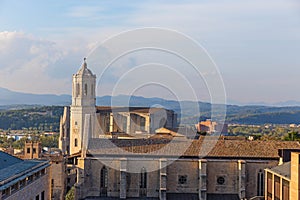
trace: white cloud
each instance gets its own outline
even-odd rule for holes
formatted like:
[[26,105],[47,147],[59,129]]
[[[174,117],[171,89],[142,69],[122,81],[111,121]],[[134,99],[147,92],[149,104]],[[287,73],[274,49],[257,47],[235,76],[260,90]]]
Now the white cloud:
[[[0,32],[0,57],[1,63],[0,68],[1,72],[0,77],[0,86],[19,91],[38,93],[70,93],[71,72],[70,71],[70,67],[74,67],[71,70],[76,70],[78,63],[72,63],[80,59],[78,57],[85,49],[83,48],[75,50],[71,48],[63,48],[51,41],[40,39],[30,35],[20,32],[9,32]],[[73,64],[73,66],[65,66],[65,64],[70,65]]]
[[[27,32],[44,35],[47,40],[38,38],[34,36],[18,32],[0,32],[0,86],[18,90],[42,93],[70,93],[70,82],[72,73],[76,72],[82,61],[82,57],[88,56],[91,50],[104,40],[113,35],[125,30],[151,26],[175,29],[189,35],[205,46],[215,60],[231,86],[239,86],[244,85],[249,87],[247,95],[241,95],[245,91],[236,87],[231,93],[236,96],[253,97],[263,99],[263,95],[258,97],[257,90],[267,90],[267,87],[253,87],[252,82],[260,79],[251,74],[250,78],[246,76],[244,71],[259,71],[263,74],[268,74],[275,79],[279,76],[294,81],[289,88],[299,89],[294,85],[299,85],[297,77],[291,76],[298,73],[299,57],[295,54],[299,53],[300,29],[299,0],[257,0],[239,1],[229,0],[225,1],[215,0],[209,1],[142,1],[120,2],[103,1],[95,3],[85,2],[81,7],[78,3],[70,4],[52,12],[62,19],[58,23],[57,18],[42,18],[42,25],[37,27],[30,24],[24,24]],[[277,88],[282,85],[276,80],[269,80],[270,85]],[[293,94],[285,98],[295,99],[297,92]],[[280,68],[287,69],[285,73],[280,72]],[[277,98],[278,93],[274,92],[272,97]],[[235,80],[235,77],[244,77],[240,80]],[[14,29],[20,29],[16,24]],[[17,16],[19,14],[15,13],[11,15]]]

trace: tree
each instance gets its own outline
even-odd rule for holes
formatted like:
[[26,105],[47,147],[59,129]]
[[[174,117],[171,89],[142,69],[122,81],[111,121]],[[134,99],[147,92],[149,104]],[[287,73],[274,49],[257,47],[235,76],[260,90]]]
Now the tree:
[[73,186],[68,192],[66,195],[66,200],[74,200],[75,198],[75,189]]
[[57,148],[58,146],[58,140],[59,136],[58,135],[54,136],[47,136],[41,135],[43,136],[39,136],[41,137],[39,138],[43,147]]
[[284,138],[284,140],[289,141],[291,141],[300,140],[300,136],[299,136],[298,132],[292,131],[293,132],[289,132]]

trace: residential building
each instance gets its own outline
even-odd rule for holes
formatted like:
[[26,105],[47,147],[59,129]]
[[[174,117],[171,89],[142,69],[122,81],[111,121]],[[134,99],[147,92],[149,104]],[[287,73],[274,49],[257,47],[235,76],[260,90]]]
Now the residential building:
[[224,123],[223,123],[212,121],[209,119],[205,120],[207,121],[201,121],[197,124],[195,125],[197,130],[197,132],[205,132],[209,134],[217,133],[226,134],[228,133],[228,124]]
[[50,199],[49,180],[49,162],[45,160],[23,160],[6,153],[0,151],[0,200],[18,200],[22,199],[35,200],[46,200]]
[[299,174],[300,170],[300,152],[292,152],[290,161],[269,169],[265,169],[266,176],[265,181],[266,188],[265,189],[265,200],[295,200],[300,199],[300,178]]

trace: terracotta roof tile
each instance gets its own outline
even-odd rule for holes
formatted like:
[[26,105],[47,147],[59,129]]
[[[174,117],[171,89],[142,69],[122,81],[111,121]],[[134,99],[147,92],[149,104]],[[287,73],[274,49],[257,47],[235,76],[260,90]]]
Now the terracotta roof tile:
[[236,140],[216,140],[205,137],[198,140],[191,140],[182,138],[176,139],[153,138],[147,139],[134,139],[130,140],[114,139],[90,139],[88,151],[90,154],[107,155],[142,155],[140,154],[156,156],[188,156],[197,157],[234,158],[279,158],[278,151],[280,149],[300,149],[300,144],[297,142],[271,141],[258,141]]

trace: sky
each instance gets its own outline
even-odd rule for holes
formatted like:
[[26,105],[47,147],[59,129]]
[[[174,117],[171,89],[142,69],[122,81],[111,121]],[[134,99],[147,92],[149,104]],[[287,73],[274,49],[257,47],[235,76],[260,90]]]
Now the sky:
[[[254,102],[264,102],[271,103],[291,100],[300,101],[300,40],[300,2],[296,0],[250,0],[236,1],[232,0],[156,1],[118,1],[112,0],[94,1],[90,0],[84,1],[67,1],[55,0],[49,1],[29,0],[25,1],[11,0],[0,0],[0,87],[16,91],[43,94],[71,94],[71,85],[72,75],[80,68],[83,58],[87,56],[104,41],[113,36],[125,31],[147,27],[155,27],[177,31],[190,37],[203,47],[218,68],[222,78],[228,101],[245,103]],[[143,65],[153,59],[157,64],[164,60],[163,64],[174,65],[182,62],[168,56],[146,51],[119,59],[113,74],[119,78],[123,75],[117,72],[127,66]],[[135,94],[139,95],[172,98],[171,92],[162,90],[158,93],[156,88],[146,88],[142,90],[136,89]],[[202,79],[199,83],[199,88],[195,88],[197,94],[201,100],[209,100],[210,96],[205,87],[205,83]],[[108,95],[110,90],[98,92],[98,96]],[[95,66],[88,66],[94,71]],[[197,80],[190,77],[186,79]],[[174,77],[174,83],[178,83]]]

